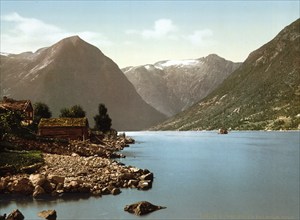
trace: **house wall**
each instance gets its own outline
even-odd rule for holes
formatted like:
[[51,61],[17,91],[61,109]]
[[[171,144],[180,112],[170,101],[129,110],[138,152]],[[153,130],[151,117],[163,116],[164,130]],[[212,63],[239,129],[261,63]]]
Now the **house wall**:
[[57,138],[77,140],[82,140],[83,138],[87,138],[89,137],[88,128],[86,127],[41,127],[38,132],[39,136],[46,137]]
[[33,120],[33,108],[31,104],[31,102],[24,111],[25,115],[25,123],[30,124],[32,124]]

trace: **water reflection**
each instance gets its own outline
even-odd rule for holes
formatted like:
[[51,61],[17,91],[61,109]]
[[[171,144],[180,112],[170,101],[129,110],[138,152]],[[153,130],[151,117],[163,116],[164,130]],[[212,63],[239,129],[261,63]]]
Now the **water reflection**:
[[29,207],[33,205],[37,207],[37,208],[42,207],[46,204],[52,203],[50,204],[54,205],[59,204],[63,202],[63,203],[74,202],[80,202],[89,199],[91,196],[88,194],[84,194],[75,193],[71,194],[65,194],[58,197],[49,196],[45,196],[41,198],[35,199],[31,197],[20,195],[12,195],[8,194],[4,195],[1,195],[0,200],[0,209],[8,207],[12,205],[12,204],[16,206],[20,209]]

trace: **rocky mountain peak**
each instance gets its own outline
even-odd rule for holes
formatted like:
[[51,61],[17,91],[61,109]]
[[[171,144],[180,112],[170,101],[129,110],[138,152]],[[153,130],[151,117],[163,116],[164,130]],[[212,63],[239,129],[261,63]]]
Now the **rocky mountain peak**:
[[124,68],[123,71],[132,84],[134,85],[137,91],[147,103],[151,105],[159,111],[169,116],[171,116],[183,110],[203,98],[219,85],[224,79],[240,65],[224,59],[215,54],[211,54],[211,55],[197,59],[173,60],[158,61],[154,64],[149,64],[141,66]]
[[57,43],[58,45],[65,44],[72,44],[74,46],[78,46],[86,44],[89,44],[83,40],[77,35],[74,36],[71,36],[63,39],[61,40]]
[[100,49],[90,44],[83,40],[78,36],[70,36],[72,37],[65,38],[61,40],[57,43],[50,47],[48,49],[53,56],[54,53],[56,57],[59,57],[59,59],[65,59],[83,61],[83,59],[88,60],[86,59],[90,60],[93,59],[94,60],[104,56]]

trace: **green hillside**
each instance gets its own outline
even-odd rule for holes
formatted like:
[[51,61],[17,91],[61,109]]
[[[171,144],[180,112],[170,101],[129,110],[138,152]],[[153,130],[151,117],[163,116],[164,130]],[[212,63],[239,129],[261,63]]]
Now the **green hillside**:
[[233,73],[215,90],[211,94],[201,101],[185,111],[180,113],[167,121],[153,128],[155,130],[189,130],[218,129],[221,127],[231,128],[237,130],[263,130],[296,129],[300,129],[300,19],[285,28],[271,41],[255,51],[251,53],[244,63]]

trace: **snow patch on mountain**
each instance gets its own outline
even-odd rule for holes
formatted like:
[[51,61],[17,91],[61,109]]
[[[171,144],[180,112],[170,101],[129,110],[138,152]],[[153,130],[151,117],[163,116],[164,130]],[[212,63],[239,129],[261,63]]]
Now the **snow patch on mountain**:
[[145,67],[147,70],[151,69],[151,66],[149,65],[145,65]]
[[195,65],[199,64],[199,61],[194,59],[190,59],[186,60],[169,60],[162,63],[156,64],[159,66],[165,67],[174,66],[186,66]]

